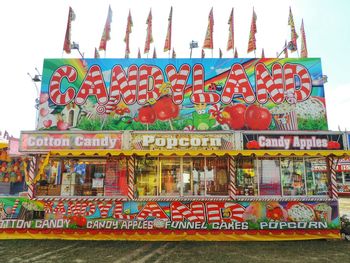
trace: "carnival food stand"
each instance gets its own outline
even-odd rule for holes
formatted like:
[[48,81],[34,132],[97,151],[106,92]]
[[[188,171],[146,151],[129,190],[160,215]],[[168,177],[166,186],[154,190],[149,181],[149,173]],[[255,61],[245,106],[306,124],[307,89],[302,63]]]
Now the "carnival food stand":
[[339,221],[336,176],[338,159],[347,155],[347,139],[345,133],[328,131],[321,70],[319,59],[155,59],[151,60],[133,59],[45,59],[37,125],[36,131],[21,131],[21,151],[31,158],[28,173],[28,198],[24,200],[17,197],[3,197],[7,210],[17,201],[16,209],[11,209],[11,219],[1,220],[0,238],[45,238],[113,240],[281,240],[339,238]]

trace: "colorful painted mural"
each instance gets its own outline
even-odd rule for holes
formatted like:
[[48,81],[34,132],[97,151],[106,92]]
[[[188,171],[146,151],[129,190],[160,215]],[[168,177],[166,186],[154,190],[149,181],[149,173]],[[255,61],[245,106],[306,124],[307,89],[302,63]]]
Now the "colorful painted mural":
[[44,61],[42,85],[38,108],[37,129],[42,130],[123,130],[328,130],[320,59],[315,58],[299,59],[287,58],[285,59],[128,59],[48,59]]
[[57,229],[107,229],[111,230],[128,229],[134,230],[145,229],[154,231],[161,230],[181,231],[190,229],[207,231],[212,230],[306,230],[316,229],[321,230],[339,229],[339,218],[336,201],[312,201],[308,202],[302,201],[249,201],[245,202],[227,201],[136,201],[124,202],[116,200],[77,199],[79,200],[59,198],[55,200],[39,201],[30,200],[20,197],[15,198],[0,198],[0,229]]

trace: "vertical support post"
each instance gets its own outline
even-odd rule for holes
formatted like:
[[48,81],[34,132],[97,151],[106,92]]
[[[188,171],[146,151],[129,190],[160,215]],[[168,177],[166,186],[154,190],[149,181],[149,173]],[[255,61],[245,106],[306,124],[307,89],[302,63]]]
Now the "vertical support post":
[[132,200],[133,198],[134,200],[134,189],[135,183],[134,176],[135,168],[134,170],[135,162],[135,157],[132,155],[128,157],[128,198]]
[[37,156],[33,156],[30,160],[29,169],[29,174],[28,191],[28,197],[29,199],[33,199],[34,197],[34,182],[37,159]]
[[336,199],[338,198],[337,184],[336,181],[336,169],[337,163],[334,156],[328,156],[326,157],[328,172],[329,170],[328,174],[330,175],[330,183],[329,194],[331,198]]
[[229,182],[228,191],[230,198],[234,199],[237,193],[237,189],[235,183],[236,177],[235,160],[233,156],[229,156]]

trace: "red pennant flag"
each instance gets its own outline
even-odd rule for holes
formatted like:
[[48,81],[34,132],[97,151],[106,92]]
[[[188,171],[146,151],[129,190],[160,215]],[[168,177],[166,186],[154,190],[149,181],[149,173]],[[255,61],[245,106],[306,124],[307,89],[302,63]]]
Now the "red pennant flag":
[[101,39],[100,43],[99,50],[103,50],[106,51],[107,41],[110,40],[111,23],[112,21],[112,11],[110,6],[109,5],[108,13],[104,29]]
[[291,27],[291,40],[289,44],[289,49],[293,52],[297,50],[297,40],[298,36],[295,30],[294,20],[293,17],[292,13],[291,8],[289,8],[289,12],[288,25],[292,26]]
[[288,50],[287,41],[285,41],[284,54],[286,59],[287,57],[288,59]]
[[219,50],[219,58],[222,58],[222,54],[223,55],[220,47]]
[[301,32],[301,58],[307,58],[308,56],[308,54],[306,42],[306,37],[304,27],[303,20],[302,18],[301,30],[300,28]]
[[140,48],[138,48],[138,54],[137,58],[141,58]]
[[202,49],[201,56],[201,58],[205,58],[205,53],[204,49]]
[[130,34],[132,31],[133,22],[132,19],[130,9],[129,12],[127,20],[126,32],[124,40],[125,44],[126,42],[125,57],[129,57],[130,51],[129,42]]
[[235,47],[234,58],[238,58],[238,53],[236,48]]
[[229,35],[227,45],[227,51],[231,49],[234,49],[234,9],[232,8],[229,20],[228,22],[229,26]]
[[149,53],[150,49],[150,44],[153,43],[152,28],[152,15],[151,10],[150,10],[146,23],[148,25],[147,28],[147,32],[145,44],[144,53]]
[[203,48],[212,49],[213,49],[213,31],[214,21],[213,12],[213,8],[212,8],[209,14],[209,16],[208,25],[204,42],[203,47]]
[[172,53],[172,57],[173,59],[176,58],[176,54],[174,49],[173,47]]
[[69,6],[69,11],[67,25],[65,37],[63,49],[67,54],[70,54],[71,52],[71,22],[75,20],[75,14],[72,8],[70,7]]
[[261,58],[265,58],[264,49],[263,47],[262,50]]
[[100,55],[96,47],[95,49],[94,56],[95,60],[96,58],[100,58]]
[[152,58],[154,59],[157,58],[156,49],[154,46],[154,50]]
[[256,23],[257,17],[253,8],[253,13],[252,18],[250,31],[248,47],[248,51],[247,52],[249,53],[256,50],[256,40],[255,35],[257,32],[257,28]]
[[171,50],[172,28],[172,15],[173,9],[171,6],[171,8],[168,20],[168,26],[167,33],[164,46],[164,52]]

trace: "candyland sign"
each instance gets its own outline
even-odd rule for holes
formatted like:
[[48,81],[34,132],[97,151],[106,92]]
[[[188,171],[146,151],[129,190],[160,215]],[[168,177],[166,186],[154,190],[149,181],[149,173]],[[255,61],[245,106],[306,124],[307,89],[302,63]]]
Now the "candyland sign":
[[299,59],[287,58],[285,59],[82,59],[48,59],[44,61],[42,85],[38,108],[37,130],[43,130],[150,130],[320,130],[328,130],[320,59],[315,58]]

